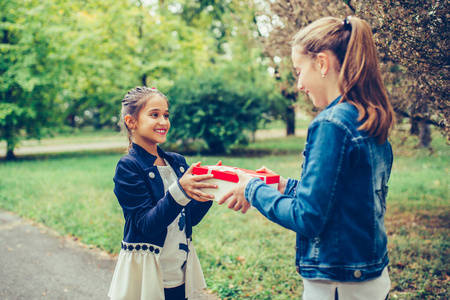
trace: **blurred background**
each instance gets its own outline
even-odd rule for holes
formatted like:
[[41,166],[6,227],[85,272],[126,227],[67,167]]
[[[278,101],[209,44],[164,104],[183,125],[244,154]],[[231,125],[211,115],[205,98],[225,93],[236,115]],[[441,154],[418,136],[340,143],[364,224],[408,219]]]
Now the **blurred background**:
[[244,145],[253,139],[256,130],[275,120],[281,120],[286,135],[295,135],[296,114],[312,117],[317,113],[304,95],[297,93],[290,55],[290,40],[299,29],[320,17],[356,15],[365,19],[372,25],[380,55],[380,61],[390,98],[398,115],[399,127],[420,138],[417,147],[430,147],[432,126],[449,138],[449,44],[448,1],[411,1],[407,3],[390,1],[314,1],[310,0],[280,1],[247,0],[243,1],[85,0],[1,0],[0,5],[0,138],[5,158],[14,159],[14,150],[25,139],[38,139],[87,130],[116,130],[123,95],[130,89],[142,85],[156,87],[168,96],[171,103],[172,129],[170,141],[178,144],[179,150],[195,147],[218,154],[228,152],[233,145]]

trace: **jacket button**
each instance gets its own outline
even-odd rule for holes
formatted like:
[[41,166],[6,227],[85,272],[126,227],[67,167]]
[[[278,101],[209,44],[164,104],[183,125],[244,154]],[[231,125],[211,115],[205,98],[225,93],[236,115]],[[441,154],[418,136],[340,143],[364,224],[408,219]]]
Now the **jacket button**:
[[185,171],[185,170],[183,166],[181,166],[180,169],[181,173],[184,173]]
[[360,270],[356,270],[354,273],[354,277],[356,278],[360,278],[361,276],[362,275]]
[[153,179],[154,177],[155,179],[155,174],[152,172],[150,172],[149,175],[149,177]]

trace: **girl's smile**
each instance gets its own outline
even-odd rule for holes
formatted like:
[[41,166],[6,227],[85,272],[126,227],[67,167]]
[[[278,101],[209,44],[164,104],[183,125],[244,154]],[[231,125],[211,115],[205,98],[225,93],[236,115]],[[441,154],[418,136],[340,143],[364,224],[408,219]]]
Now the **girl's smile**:
[[167,133],[167,129],[155,129],[155,132],[160,133],[158,134],[165,135]]

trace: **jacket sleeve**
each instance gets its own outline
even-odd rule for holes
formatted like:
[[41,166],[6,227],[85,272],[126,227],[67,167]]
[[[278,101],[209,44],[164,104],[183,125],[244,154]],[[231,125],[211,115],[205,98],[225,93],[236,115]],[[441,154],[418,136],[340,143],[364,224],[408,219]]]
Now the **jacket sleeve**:
[[320,121],[312,125],[309,130],[307,147],[305,149],[305,157],[301,181],[289,180],[289,190],[282,194],[266,185],[259,179],[252,179],[247,186],[245,192],[246,199],[265,216],[270,220],[296,232],[308,238],[313,238],[319,235],[322,231],[330,217],[339,183],[345,168],[344,164],[348,135],[344,129],[336,124],[326,121]]
[[[213,201],[204,202],[200,202],[190,198],[188,199],[192,199],[188,205],[190,206],[190,210],[191,220],[192,226],[195,226],[200,223],[200,222],[209,210],[211,207],[213,203]],[[184,157],[182,157],[185,165],[186,170],[190,167],[187,163]]]
[[193,200],[194,201],[191,201],[190,205],[192,205],[191,210],[191,216],[192,226],[196,226],[203,218],[209,210],[211,207],[213,203],[213,201],[203,202],[201,202]]
[[[160,187],[162,191],[153,190],[151,194],[141,174],[140,167],[132,161],[120,160],[116,168],[116,173],[114,177],[115,186],[114,191],[125,215],[131,217],[136,227],[145,235],[151,237],[157,236],[169,226],[182,210],[183,206],[177,203],[169,193],[163,193],[163,184],[161,178],[155,181],[155,187]],[[162,198],[157,200],[153,199],[155,194],[160,194]]]

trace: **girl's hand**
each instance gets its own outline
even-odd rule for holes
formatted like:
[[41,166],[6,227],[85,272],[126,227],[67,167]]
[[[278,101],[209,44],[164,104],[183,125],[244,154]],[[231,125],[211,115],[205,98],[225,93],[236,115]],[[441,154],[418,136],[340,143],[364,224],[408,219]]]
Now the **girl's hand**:
[[192,171],[193,167],[200,166],[201,162],[196,163],[191,165],[189,169],[186,172],[179,180],[180,185],[189,197],[198,201],[202,202],[206,202],[214,199],[214,195],[204,193],[200,188],[217,188],[218,185],[201,181],[214,178],[214,175],[212,174],[199,175],[193,176]]
[[248,183],[253,177],[240,170],[236,170],[236,173],[240,179],[234,189],[224,195],[218,202],[220,205],[224,203],[229,199],[230,199],[228,203],[227,207],[236,211],[241,210],[242,213],[246,213],[251,206],[249,202],[245,199],[244,192],[245,194],[245,189]]
[[[280,176],[280,178],[278,186],[278,191],[282,194],[284,194],[285,188],[288,180]],[[256,172],[273,174],[274,175],[279,175],[277,174],[271,170],[264,166],[263,165],[260,169],[256,170]]]

